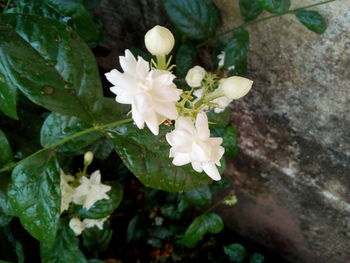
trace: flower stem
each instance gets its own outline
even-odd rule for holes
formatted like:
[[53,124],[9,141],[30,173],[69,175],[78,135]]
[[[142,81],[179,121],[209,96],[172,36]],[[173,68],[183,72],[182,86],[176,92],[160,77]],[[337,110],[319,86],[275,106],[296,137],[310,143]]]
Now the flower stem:
[[317,6],[323,5],[328,3],[336,1],[337,0],[328,0],[324,1],[309,5],[297,8],[280,13],[269,16],[264,17],[241,24],[241,25],[228,30],[220,33],[215,36],[215,37],[208,39],[205,41],[197,45],[197,48],[201,47],[219,38],[220,37],[225,35],[231,33],[240,28],[242,28],[255,24],[265,21],[270,19],[288,14],[291,14],[299,10],[310,8]]
[[12,1],[13,0],[7,0],[6,4],[3,10],[3,13],[5,13],[8,9]]
[[131,122],[133,120],[131,119],[124,119],[126,120],[121,120],[101,125],[97,125],[93,127],[84,130],[77,133],[73,134],[54,143],[37,151],[23,159],[17,162],[13,163],[10,164],[0,169],[0,173],[11,170],[12,169],[21,163],[30,158],[42,152],[47,150],[51,150],[69,141],[86,134],[91,132],[106,129],[104,128],[114,127]]
[[167,70],[167,66],[166,59],[165,55],[161,56],[157,56],[157,69],[162,70]]

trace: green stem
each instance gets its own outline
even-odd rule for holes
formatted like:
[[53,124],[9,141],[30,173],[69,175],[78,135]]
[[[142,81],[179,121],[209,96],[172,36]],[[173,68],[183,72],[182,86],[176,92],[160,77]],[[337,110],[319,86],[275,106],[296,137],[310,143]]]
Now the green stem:
[[220,205],[224,203],[224,202],[228,196],[226,196],[214,204],[202,213],[203,214],[209,213],[211,211]]
[[157,69],[163,70],[167,70],[166,60],[166,56],[164,55],[162,56],[157,56]]
[[241,28],[262,22],[270,19],[288,14],[291,14],[299,10],[310,8],[326,4],[332,2],[337,1],[335,0],[327,0],[321,2],[301,7],[286,11],[282,13],[275,14],[270,16],[263,17],[252,21],[246,22],[237,27],[235,27],[226,31],[222,32],[218,34],[213,38],[211,38],[197,45],[197,48],[205,45],[220,37],[233,32],[238,29]]
[[13,163],[10,164],[0,169],[0,173],[11,170],[12,169],[21,163],[30,158],[44,151],[48,150],[53,149],[67,142],[83,135],[91,132],[106,129],[104,128],[114,127],[131,122],[133,120],[131,119],[124,119],[126,120],[122,120],[109,123],[101,125],[97,125],[69,136],[58,141],[36,152],[17,162]]
[[7,0],[7,2],[3,10],[3,13],[5,13],[8,9],[12,1],[13,0]]

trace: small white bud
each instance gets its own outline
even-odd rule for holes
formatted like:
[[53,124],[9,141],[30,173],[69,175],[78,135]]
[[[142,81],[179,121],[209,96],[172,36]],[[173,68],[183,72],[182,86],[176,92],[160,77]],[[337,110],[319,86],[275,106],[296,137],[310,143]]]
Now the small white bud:
[[89,152],[86,152],[84,156],[84,165],[87,166],[91,164],[93,160],[93,154],[90,150]]
[[194,88],[196,87],[200,87],[201,85],[201,83],[205,76],[206,72],[203,68],[197,65],[198,66],[195,66],[188,71],[186,76],[185,78],[186,82],[189,86]]
[[247,94],[250,90],[252,88],[253,82],[254,81],[249,80],[249,79],[237,76],[233,76],[226,79],[224,79],[219,88],[221,89],[226,97],[233,99],[237,99],[241,98]]
[[152,55],[159,56],[164,56],[170,53],[174,46],[174,41],[175,43],[174,37],[170,30],[164,27],[157,25],[148,31],[145,36],[145,45],[147,49]]

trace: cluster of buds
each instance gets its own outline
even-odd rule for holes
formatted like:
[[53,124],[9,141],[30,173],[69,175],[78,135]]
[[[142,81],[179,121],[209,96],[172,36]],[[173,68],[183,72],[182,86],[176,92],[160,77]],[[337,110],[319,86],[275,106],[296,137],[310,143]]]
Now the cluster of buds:
[[[109,199],[107,192],[111,190],[111,186],[107,185],[101,183],[101,175],[99,170],[95,171],[90,175],[87,174],[86,170],[93,160],[93,156],[92,152],[87,152],[84,156],[84,167],[83,171],[78,173],[74,176],[65,174],[63,170],[61,170],[60,177],[61,201],[61,213],[68,209],[70,204],[73,203],[80,205],[84,208],[88,209],[92,207],[97,201],[104,199]],[[72,218],[69,225],[77,236],[86,228],[96,226],[102,229],[103,222],[108,218],[99,219],[95,220],[89,219],[85,219],[81,222],[79,218]]]
[[173,48],[175,40],[171,32],[166,27],[156,26],[145,34],[145,45],[147,49],[156,59],[148,62],[141,57],[135,58],[129,50],[125,50],[125,56],[121,56],[119,60],[123,73],[115,69],[105,74],[108,80],[114,85],[110,90],[116,94],[116,102],[131,105],[132,118],[139,129],[144,129],[145,123],[154,135],[159,135],[159,127],[165,120],[175,120],[175,129],[166,135],[166,140],[171,146],[169,155],[173,160],[173,164],[177,166],[191,164],[194,170],[198,172],[204,172],[214,180],[222,179],[217,168],[224,153],[224,149],[221,145],[223,140],[219,137],[210,137],[210,131],[206,111],[213,109],[217,113],[224,110],[232,100],[241,98],[247,94],[253,85],[251,80],[237,76],[221,79],[213,73],[208,72],[200,66],[195,66],[188,71],[185,80],[191,90],[187,91],[178,88],[173,82],[176,77],[171,71],[175,66],[171,64],[171,56],[167,57]]

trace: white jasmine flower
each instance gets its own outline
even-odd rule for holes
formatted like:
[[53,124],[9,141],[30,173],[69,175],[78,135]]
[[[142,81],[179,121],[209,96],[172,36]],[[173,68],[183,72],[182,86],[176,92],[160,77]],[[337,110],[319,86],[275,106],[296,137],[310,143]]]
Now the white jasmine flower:
[[85,219],[84,218],[83,223],[85,227],[86,228],[90,228],[96,226],[101,230],[103,229],[103,226],[104,222],[108,219],[108,215],[107,217],[100,219]]
[[218,63],[218,67],[220,68],[224,66],[225,57],[225,53],[226,52],[222,51],[221,52],[218,56],[217,54],[218,61],[219,59]]
[[75,192],[73,196],[73,202],[77,204],[81,205],[85,208],[88,209],[96,202],[103,199],[109,199],[109,197],[106,193],[111,189],[111,186],[107,185],[101,183],[101,176],[100,171],[95,171],[95,172],[91,174],[90,178],[85,177],[87,176],[82,176],[80,179],[80,184],[75,190]]
[[69,226],[74,232],[76,236],[80,235],[85,228],[85,226],[83,222],[78,218],[72,218],[69,222]]
[[195,66],[188,71],[186,76],[185,79],[186,83],[191,87],[200,87],[201,85],[201,83],[204,78],[206,73],[205,69],[197,65],[198,66]]
[[223,80],[218,89],[222,91],[225,96],[232,99],[237,99],[241,98],[247,94],[250,90],[252,87],[253,81],[249,80],[249,79],[237,76],[233,76]]
[[147,49],[152,55],[159,56],[164,56],[170,53],[174,46],[175,39],[174,38],[173,34],[167,28],[157,25],[148,31],[145,36],[145,45]]
[[75,191],[73,187],[71,187],[68,183],[72,181],[74,181],[74,177],[70,175],[66,175],[62,169],[60,171],[60,181],[61,197],[61,201],[60,212],[62,213],[66,210],[68,209],[69,205],[72,200],[73,195]]
[[108,80],[114,85],[110,90],[117,95],[116,101],[125,104],[131,104],[132,108],[132,117],[138,128],[143,129],[145,122],[153,134],[158,135],[159,131],[159,125],[167,119],[175,120],[178,116],[178,113],[175,104],[180,98],[182,90],[177,89],[173,81],[175,76],[168,71],[162,70],[150,70],[148,63],[140,57],[136,60],[130,51],[126,49],[125,56],[120,56],[120,63],[124,72],[122,73],[115,69],[105,74]]
[[180,166],[191,163],[194,170],[201,173],[204,169],[205,173],[214,180],[220,180],[221,177],[217,169],[216,165],[220,166],[220,160],[224,153],[224,148],[220,146],[223,140],[220,137],[210,138],[210,131],[208,125],[208,120],[205,113],[203,111],[197,115],[195,125],[189,117],[179,117],[175,124],[175,130],[174,130],[166,135],[166,139],[171,146],[170,153],[170,157],[173,157],[173,165]]
[[[211,101],[213,103],[217,104],[217,107],[214,107],[214,112],[217,113],[223,112],[227,106],[231,103],[233,99],[227,98],[226,96],[222,96],[222,97],[217,98]],[[196,90],[192,93],[197,97],[194,101],[194,103],[199,100],[203,91],[203,88],[201,88]],[[209,107],[205,108],[203,109],[205,110]]]

